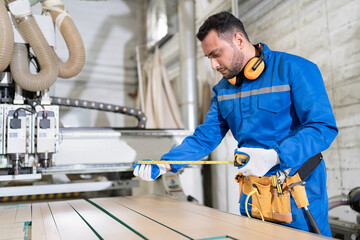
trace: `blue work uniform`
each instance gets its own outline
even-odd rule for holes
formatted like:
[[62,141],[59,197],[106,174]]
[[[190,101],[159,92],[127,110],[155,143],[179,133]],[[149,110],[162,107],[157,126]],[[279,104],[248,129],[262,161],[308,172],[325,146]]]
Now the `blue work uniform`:
[[[281,52],[272,51],[263,43],[265,70],[256,80],[243,79],[243,83],[239,86],[232,85],[227,79],[223,78],[213,89],[214,95],[211,100],[211,106],[202,125],[196,128],[193,135],[188,137],[178,146],[162,156],[162,160],[176,160],[201,159],[211,153],[219,144],[229,129],[238,143],[238,147],[273,149],[277,152],[280,158],[280,164],[272,168],[265,176],[270,176],[280,170],[291,168],[290,177],[294,174],[309,158],[327,149],[335,138],[338,132],[331,105],[329,101],[320,71],[315,64],[301,57]],[[315,219],[322,234],[327,236],[331,236],[328,220],[328,200],[326,188],[326,170],[324,160],[317,167],[305,180],[307,182],[305,187],[310,205],[308,207]],[[298,209],[291,197],[291,206],[293,217],[291,224],[283,224],[307,231],[313,231],[303,209]],[[242,192],[240,204],[240,214],[246,215],[244,206],[246,195]],[[186,165],[172,165],[172,171],[176,172]]]

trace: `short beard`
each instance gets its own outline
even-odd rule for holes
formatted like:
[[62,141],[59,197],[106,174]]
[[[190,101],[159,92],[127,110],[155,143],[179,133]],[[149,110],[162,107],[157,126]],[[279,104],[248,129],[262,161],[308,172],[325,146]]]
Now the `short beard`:
[[238,75],[241,71],[243,67],[244,58],[244,54],[238,49],[237,49],[235,45],[232,44],[233,52],[233,57],[230,65],[228,69],[229,71],[229,73],[225,76],[224,74],[224,78],[229,79],[230,79]]

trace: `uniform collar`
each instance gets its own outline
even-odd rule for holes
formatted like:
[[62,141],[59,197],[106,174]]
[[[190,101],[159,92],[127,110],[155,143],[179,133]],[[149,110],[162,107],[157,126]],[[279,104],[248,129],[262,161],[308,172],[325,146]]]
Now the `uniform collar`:
[[263,46],[262,50],[264,54],[265,58],[265,60],[268,60],[270,58],[271,54],[272,51],[271,51],[267,45],[261,42],[260,41],[261,46]]

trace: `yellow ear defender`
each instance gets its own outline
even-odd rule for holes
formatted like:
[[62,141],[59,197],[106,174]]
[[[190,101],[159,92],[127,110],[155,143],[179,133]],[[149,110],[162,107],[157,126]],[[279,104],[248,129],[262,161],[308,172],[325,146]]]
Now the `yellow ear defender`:
[[258,44],[253,46],[260,52],[260,56],[258,57],[256,56],[250,59],[241,72],[235,77],[227,80],[232,84],[237,86],[241,85],[243,76],[250,80],[254,80],[258,78],[261,75],[265,68],[264,55]]

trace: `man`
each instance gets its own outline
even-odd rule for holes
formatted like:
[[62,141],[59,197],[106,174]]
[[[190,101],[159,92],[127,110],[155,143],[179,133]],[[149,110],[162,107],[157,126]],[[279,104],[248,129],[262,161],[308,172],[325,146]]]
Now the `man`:
[[[271,188],[281,200],[288,199],[289,213],[278,214],[278,219],[272,219],[271,212],[266,216],[265,204],[255,197],[262,194],[263,186],[257,182],[246,193],[244,184],[240,200],[240,214],[250,216],[248,209],[252,207],[251,215],[282,223],[282,224],[307,231],[315,231],[310,223],[303,207],[299,207],[294,200],[292,190],[305,180],[305,187],[310,210],[317,223],[322,235],[331,236],[328,220],[328,201],[326,189],[326,174],[325,163],[318,157],[319,165],[313,163],[313,157],[327,149],[335,138],[338,131],[332,110],[320,72],[316,65],[300,57],[281,52],[272,51],[263,43],[254,46],[250,42],[241,21],[229,13],[222,12],[209,17],[200,28],[197,37],[200,41],[204,54],[210,59],[212,68],[220,72],[224,76],[213,89],[214,93],[208,113],[203,124],[197,127],[193,135],[185,138],[181,145],[173,149],[162,157],[163,160],[197,160],[206,156],[217,147],[229,129],[238,143],[236,153],[245,154],[250,158],[245,165],[239,167],[240,177],[262,181],[270,176],[295,177],[302,165],[306,162],[313,166],[304,179],[299,178],[294,185],[285,185],[289,198],[282,197],[284,193],[275,187]],[[169,170],[176,172],[185,165],[139,165],[135,165],[134,174],[145,180],[152,180]],[[265,188],[270,190],[270,180],[268,184]],[[287,219],[288,215],[293,216]]]

